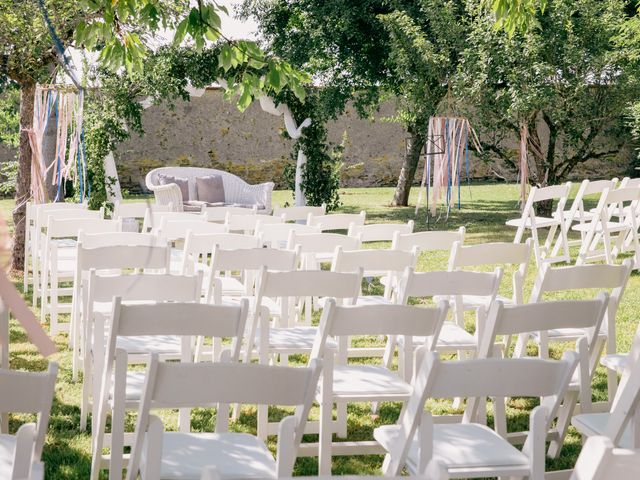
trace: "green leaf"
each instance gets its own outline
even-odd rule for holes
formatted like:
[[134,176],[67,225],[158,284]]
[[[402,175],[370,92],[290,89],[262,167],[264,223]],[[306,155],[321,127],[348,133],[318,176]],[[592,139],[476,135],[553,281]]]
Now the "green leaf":
[[188,18],[184,18],[177,26],[174,38],[173,43],[176,46],[182,43],[186,35],[188,26],[189,20]]
[[248,87],[244,85],[242,87],[242,92],[238,100],[237,105],[240,111],[244,112],[253,101],[250,88],[246,88]]

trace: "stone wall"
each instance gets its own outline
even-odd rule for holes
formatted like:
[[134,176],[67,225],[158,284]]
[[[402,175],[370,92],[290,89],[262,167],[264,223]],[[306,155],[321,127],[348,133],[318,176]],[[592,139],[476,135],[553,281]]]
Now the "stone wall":
[[[265,113],[256,102],[243,113],[239,112],[233,103],[224,100],[220,90],[208,89],[203,97],[193,97],[189,102],[178,102],[174,109],[153,106],[143,112],[144,137],[136,136],[120,145],[114,155],[122,187],[132,192],[144,190],[144,177],[149,170],[162,166],[172,165],[212,167],[230,171],[252,183],[274,181],[278,187],[284,187],[283,172],[285,164],[292,161],[290,157],[292,142],[281,135],[284,128],[282,118]],[[329,140],[337,145],[344,141],[344,164],[342,170],[342,186],[384,186],[395,185],[405,150],[405,133],[401,126],[388,120],[395,112],[393,102],[386,102],[372,119],[360,119],[352,108],[329,125]],[[574,178],[600,178],[626,175],[630,161],[634,154],[630,151],[625,151],[612,160],[588,162],[574,172]],[[514,181],[513,173],[497,165],[487,165],[472,156],[470,171],[472,178],[496,178],[496,173]],[[0,160],[11,159],[15,153],[0,146]],[[422,176],[422,164],[415,179],[418,183]],[[514,156],[517,155],[517,143],[513,142]]]

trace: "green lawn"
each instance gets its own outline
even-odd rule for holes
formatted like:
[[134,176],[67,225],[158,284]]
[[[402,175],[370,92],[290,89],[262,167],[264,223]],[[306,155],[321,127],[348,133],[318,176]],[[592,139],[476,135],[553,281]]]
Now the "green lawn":
[[[61,366],[44,455],[47,479],[83,479],[88,477],[90,469],[90,433],[79,432],[80,396],[80,383],[71,382],[71,356],[66,347],[67,341],[66,334],[54,338],[61,352],[53,357]],[[505,220],[519,215],[518,204],[519,188],[515,185],[475,185],[462,189],[462,209],[452,209],[448,220],[444,214],[430,224],[430,229],[451,230],[463,225],[467,228],[467,242],[512,241],[514,230],[504,225]],[[362,209],[367,210],[367,222],[386,222],[416,220],[416,231],[426,230],[426,220],[424,207],[416,218],[413,208],[392,208],[388,206],[393,194],[392,188],[342,189],[343,212],[356,212]],[[400,407],[396,404],[383,404],[379,416],[371,416],[368,404],[356,404],[349,407],[349,440],[372,439],[372,431],[377,425],[393,422],[397,419]],[[634,273],[618,313],[618,344],[622,351],[628,350],[636,327],[636,315],[640,298],[640,278]],[[22,329],[12,322],[10,355],[12,369],[45,370],[47,361],[38,355],[33,346],[29,344]],[[334,474],[378,474],[382,460],[382,456],[354,456],[350,457],[334,457]],[[580,437],[572,430],[569,435],[560,459],[547,463],[550,469],[571,468],[580,450]],[[508,405],[509,428],[515,430],[526,429],[529,411],[535,403],[515,400]],[[447,260],[445,255],[422,254],[419,263],[419,270],[446,269]],[[194,411],[193,430],[211,431],[214,417],[206,410]],[[255,432],[255,410],[246,406],[238,422],[232,428],[251,432]],[[316,458],[306,458],[297,461],[295,475],[312,475],[317,473]],[[601,399],[606,395],[606,377],[600,370],[594,384],[594,398]],[[274,192],[274,204],[281,204],[292,199],[290,192]],[[13,201],[0,200],[0,212],[10,218]],[[449,403],[443,402],[428,404],[438,413],[450,412]],[[169,411],[164,416],[170,429],[176,427],[176,415]],[[531,288],[536,269],[533,261],[527,281],[527,297]],[[275,410],[269,414],[275,419],[283,414]],[[22,278],[15,277],[18,288],[22,289]],[[418,191],[414,189],[411,202],[415,204]],[[551,355],[559,356],[561,352],[556,346]],[[506,281],[504,293],[509,293],[510,281]],[[127,422],[133,427],[133,416]],[[305,359],[295,358],[301,365]],[[369,287],[378,292],[379,286]],[[308,441],[316,439],[310,434]],[[510,277],[510,272],[505,272],[505,277]],[[317,416],[317,408],[311,414]],[[270,445],[275,448],[275,440]]]

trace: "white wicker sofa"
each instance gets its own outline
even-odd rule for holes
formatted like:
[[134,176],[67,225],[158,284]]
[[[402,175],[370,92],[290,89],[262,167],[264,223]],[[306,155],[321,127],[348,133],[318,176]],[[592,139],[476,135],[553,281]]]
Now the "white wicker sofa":
[[249,184],[237,176],[228,172],[209,168],[191,167],[162,167],[150,171],[146,176],[145,181],[147,188],[155,193],[157,189],[162,190],[161,176],[172,176],[178,178],[186,178],[188,182],[189,199],[183,203],[187,206],[197,207],[207,206],[199,202],[197,195],[196,181],[198,177],[221,176],[224,187],[224,205],[219,206],[241,206],[249,208],[256,206],[259,213],[270,214],[272,209],[271,200],[274,183],[270,182],[254,185]]

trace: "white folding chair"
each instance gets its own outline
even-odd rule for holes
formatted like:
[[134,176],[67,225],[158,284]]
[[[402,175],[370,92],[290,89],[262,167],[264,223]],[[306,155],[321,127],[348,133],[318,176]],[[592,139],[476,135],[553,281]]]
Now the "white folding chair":
[[83,308],[81,303],[84,297],[84,290],[87,286],[85,280],[90,270],[101,271],[111,273],[122,273],[122,270],[132,270],[136,271],[143,270],[148,272],[169,273],[170,255],[170,249],[168,245],[162,246],[150,246],[145,244],[135,245],[113,245],[90,248],[86,248],[82,242],[78,242],[76,258],[74,265],[73,276],[71,322],[69,340],[73,354],[73,379],[77,380],[77,375],[84,353],[81,349],[83,345],[81,335],[83,329],[82,324],[85,320],[81,315]]
[[[86,210],[88,206],[86,203],[71,203],[61,202],[42,204],[35,204],[27,201],[26,208],[24,247],[23,284],[23,291],[27,294],[30,284],[33,285],[33,277],[34,271],[33,254],[32,250],[35,239],[32,235],[34,232],[36,219],[38,215],[38,211],[53,210]],[[31,271],[31,277],[29,274]]]
[[303,269],[319,269],[322,262],[332,262],[336,247],[340,247],[344,250],[356,250],[361,248],[361,243],[359,238],[333,233],[321,233],[299,234],[292,230],[288,241],[287,248],[290,249],[299,248],[301,257],[301,265]]
[[[509,344],[508,339],[514,336],[531,334],[542,329],[548,330],[563,329],[578,329],[583,331],[584,335],[578,339],[576,348],[579,359],[579,364],[568,388],[567,393],[559,410],[557,422],[550,438],[549,456],[555,458],[559,456],[576,405],[579,398],[581,412],[587,412],[591,410],[592,381],[602,349],[602,343],[597,339],[606,310],[609,296],[605,293],[601,293],[593,300],[570,300],[532,303],[524,305],[508,306],[499,301],[494,302],[489,313],[485,330],[479,346],[478,358],[488,358],[501,355],[509,357]],[[494,401],[494,421],[498,432],[513,443],[521,443],[522,432],[507,432],[505,407],[503,402]],[[496,345],[500,346],[501,353],[496,351]],[[502,336],[502,343],[497,343]]]
[[289,239],[291,232],[295,232],[297,234],[308,234],[321,233],[318,227],[314,227],[303,224],[293,223],[287,223],[265,224],[259,220],[256,226],[255,234],[260,240],[260,244],[274,248],[287,248]]
[[350,236],[360,236],[361,242],[373,242],[392,241],[396,234],[401,235],[405,235],[413,233],[414,225],[414,220],[410,220],[406,223],[385,223],[361,225],[351,224],[347,234]]
[[280,217],[284,215],[285,222],[306,222],[310,213],[316,216],[326,215],[326,204],[323,203],[321,206],[303,206],[275,207],[273,211],[273,216]]
[[2,425],[0,436],[0,478],[10,480],[44,480],[44,469],[41,458],[50,416],[51,407],[55,392],[55,384],[59,366],[55,363],[49,363],[48,371],[38,373],[4,369],[0,369],[0,412],[5,413],[11,412],[20,413],[37,413],[36,423],[22,424],[15,435],[7,433],[8,425]]
[[[379,427],[374,430],[374,437],[387,451],[383,466],[384,475],[399,475],[404,467],[413,475],[422,474],[432,459],[443,462],[452,478],[525,477],[534,480],[545,480],[545,441],[550,424],[556,413],[578,361],[576,352],[566,352],[560,361],[537,359],[488,359],[453,361],[441,361],[436,352],[427,352],[421,364],[411,397],[401,415],[397,425]],[[531,412],[529,433],[521,452],[513,446],[503,437],[478,420],[477,411],[466,408],[462,423],[435,423],[430,412],[424,412],[425,401],[429,398],[449,398],[457,396],[485,399],[489,397],[542,397],[540,405]]]
[[593,436],[588,438],[582,449],[569,480],[635,480],[640,478],[640,448],[636,450],[615,448],[613,442],[605,436]]
[[[635,254],[634,259],[636,269],[640,260],[640,241],[638,237],[638,216],[640,209],[640,188],[622,188],[614,190],[605,190],[602,195],[592,219],[588,224],[582,224],[574,225],[571,229],[580,231],[583,237],[576,264],[580,265],[585,263],[602,260],[609,264],[613,264],[618,255],[623,252],[628,238],[631,249]],[[617,222],[612,217],[615,210],[621,213]]]
[[[571,229],[572,225],[576,222],[580,225],[588,224],[592,219],[595,213],[585,208],[584,201],[587,196],[597,195],[601,196],[606,189],[611,190],[615,189],[618,182],[617,177],[610,180],[603,180],[591,181],[587,179],[582,181],[570,208],[564,212],[564,215],[568,230]],[[577,240],[569,241],[569,246],[580,246],[584,237],[585,231],[581,229],[581,240]]]
[[[508,220],[506,225],[518,228],[513,243],[521,243],[526,229],[530,230],[533,241],[533,246],[536,260],[538,267],[545,263],[570,262],[570,257],[567,232],[568,228],[564,215],[564,211],[570,190],[571,184],[568,182],[562,185],[551,186],[542,188],[532,187],[522,212],[521,218]],[[540,216],[536,212],[536,203],[557,201],[557,206],[551,217]],[[538,229],[545,229],[549,229],[546,239],[542,245],[540,242]],[[562,252],[558,255],[553,255],[556,242],[560,243]]]
[[[161,363],[153,356],[148,368],[136,429],[136,435],[126,480],[138,479],[138,471],[143,480],[178,478],[198,480],[204,467],[214,465],[218,471],[221,479],[254,478],[281,478],[291,476],[322,366],[314,361],[309,368],[295,368],[248,364],[219,363],[215,364],[181,364]],[[275,460],[263,441],[246,433],[233,433],[228,431],[228,404],[235,402],[263,405],[284,405],[296,407],[295,414],[280,421],[278,432],[277,456]],[[209,407],[217,405],[216,428],[214,433],[164,432],[161,420],[148,412],[153,409],[179,407]]]
[[[190,276],[182,276],[165,274],[100,275],[92,268],[83,280],[85,286],[82,290],[83,297],[82,302],[82,367],[83,373],[80,426],[81,430],[85,430],[89,411],[93,406],[92,399],[99,394],[97,390],[101,384],[94,379],[100,379],[104,364],[105,349],[104,338],[109,324],[108,319],[113,310],[112,299],[119,296],[124,302],[199,302],[202,285],[202,274]],[[180,357],[180,342],[171,338],[156,342],[155,349],[162,348],[163,356]],[[96,419],[97,412],[95,409],[93,414]]]
[[[429,298],[450,299],[450,303],[453,308],[454,321],[446,321],[439,336],[437,347],[438,351],[445,352],[458,352],[458,356],[462,358],[464,352],[475,353],[482,334],[490,304],[495,300],[502,276],[502,270],[499,266],[492,272],[456,271],[421,272],[417,273],[410,268],[405,272],[399,288],[398,303],[407,304],[410,299]],[[476,307],[476,324],[474,334],[465,330],[464,313],[462,302],[462,295],[472,295],[485,300]],[[391,336],[387,346],[386,361],[390,363],[395,341]]]
[[415,268],[417,260],[417,251],[407,252],[399,250],[381,249],[371,249],[344,251],[341,247],[337,247],[333,259],[331,270],[337,272],[356,272],[360,270],[369,283],[375,278],[380,279],[384,277],[386,281],[383,295],[359,295],[357,305],[374,304],[389,304],[394,302],[392,285],[396,285],[408,267]]
[[[304,321],[299,300],[314,295],[333,298],[342,303],[353,304],[357,298],[362,277],[361,273],[339,273],[320,270],[298,271],[271,271],[264,267],[258,282],[255,306],[249,332],[246,336],[245,363],[249,363],[252,357],[255,343],[260,363],[265,364],[269,363],[270,357],[279,358],[279,362],[284,365],[288,365],[288,356],[292,354],[309,354],[312,348],[317,328]],[[258,413],[258,437],[265,439],[268,431],[267,412],[259,406]],[[271,324],[272,316],[276,321]]]
[[[511,298],[498,295],[496,298],[507,304],[515,305],[524,303],[524,284],[531,255],[531,238],[524,243],[511,243],[503,242],[487,243],[464,246],[456,242],[453,246],[449,263],[449,270],[464,270],[472,267],[493,266],[499,265],[504,268],[515,265],[517,269],[512,273]],[[462,300],[464,309],[474,309],[485,304],[484,299],[478,299],[468,295],[463,295]]]
[[[237,306],[232,305],[218,306],[189,302],[169,302],[125,305],[117,296],[113,303],[113,317],[106,348],[105,359],[98,399],[98,414],[93,423],[92,462],[91,480],[97,480],[105,458],[102,454],[105,438],[107,412],[110,407],[112,412],[109,471],[111,480],[121,479],[124,460],[123,450],[125,442],[124,428],[125,410],[141,408],[143,412],[145,401],[144,394],[150,372],[128,371],[127,367],[132,355],[141,356],[145,364],[151,355],[151,365],[157,364],[159,352],[156,346],[158,340],[168,337],[178,338],[182,352],[180,359],[183,366],[193,361],[192,338],[196,336],[207,336],[218,340],[232,338],[231,350],[226,358],[232,362],[238,362],[241,342],[247,316],[247,302],[243,301]],[[189,411],[184,404],[180,404],[179,427],[182,432],[189,432]],[[214,351],[213,361],[221,361],[222,351]],[[175,392],[187,393],[179,384],[174,384]],[[216,390],[225,384],[218,384],[211,378]],[[221,343],[214,340],[214,347]],[[201,382],[200,389],[206,385]]]
[[311,212],[307,218],[307,225],[315,226],[319,227],[321,231],[338,230],[348,230],[352,224],[356,226],[364,225],[366,218],[366,213],[363,209],[359,214],[337,214],[315,215]]
[[224,207],[205,207],[202,211],[205,216],[207,222],[224,223],[228,214],[237,215],[257,215],[257,205],[251,208],[228,206]]
[[253,297],[256,279],[260,272],[264,268],[283,271],[293,270],[297,264],[298,254],[296,250],[284,250],[268,248],[224,249],[215,244],[213,249],[211,262],[208,272],[205,277],[208,282],[206,286],[206,298],[208,302],[220,304],[231,299],[228,297]]
[[[412,367],[413,359],[413,337],[425,339],[422,345],[428,349],[434,349],[438,335],[446,316],[448,307],[447,302],[442,302],[435,308],[424,308],[400,305],[336,306],[335,299],[329,299],[325,307],[311,353],[311,359],[322,359],[324,366],[320,390],[317,397],[320,404],[320,422],[319,475],[331,474],[332,449],[339,455],[372,454],[377,442],[342,442],[332,443],[332,433],[337,432],[340,437],[347,438],[347,402],[359,402],[406,401],[412,393],[412,368],[395,372],[383,365],[348,364],[348,346],[350,337],[368,335],[403,336],[408,347],[402,365]],[[332,421],[333,403],[337,404],[337,422]],[[327,344],[329,337],[338,341],[338,349]],[[313,445],[303,444],[304,447],[313,449]]]
[[[34,226],[30,234],[31,252],[31,259],[33,274],[33,284],[34,288],[33,305],[36,306],[38,300],[41,296],[42,282],[42,271],[44,263],[44,258],[46,242],[46,230],[50,218],[55,218],[60,220],[73,218],[92,219],[103,219],[103,209],[97,211],[77,208],[51,209],[43,206],[35,210],[35,215]],[[71,239],[57,240],[58,246],[61,250],[72,250],[75,246],[75,241]]]
[[584,437],[603,435],[610,439],[614,446],[625,448],[640,449],[640,337],[636,336],[615,397],[609,412],[601,413],[586,413],[573,416],[571,423]]
[[[50,216],[48,223],[46,235],[44,239],[44,255],[42,273],[42,283],[41,320],[44,324],[47,315],[50,315],[50,330],[53,335],[68,330],[58,323],[58,314],[63,313],[71,313],[72,303],[61,303],[60,298],[73,295],[74,287],[60,287],[61,282],[73,280],[77,255],[76,249],[77,245],[76,240],[80,232],[91,233],[113,233],[121,230],[121,223],[117,221],[87,218],[76,218],[58,219]],[[65,243],[69,239],[73,240],[73,244]]]
[[279,224],[284,223],[284,217],[279,217],[264,215],[248,215],[227,213],[225,220],[225,224],[227,227],[229,232],[240,232],[245,234],[252,235],[255,233],[258,223],[263,225],[272,224]]
[[[608,306],[602,327],[598,336],[602,346],[606,340],[606,354],[617,354],[616,339],[616,315],[632,270],[632,261],[628,259],[621,265],[587,265],[551,268],[546,265],[539,271],[528,303],[533,303],[544,301],[545,297],[551,294],[558,294],[564,292],[595,289],[608,291],[610,295]],[[537,344],[541,357],[548,358],[548,346],[550,341],[567,342],[576,341],[584,335],[584,329],[555,329],[550,331],[541,331],[534,335],[533,339]],[[615,370],[609,369],[608,374],[608,395],[609,403],[613,399],[617,386],[617,378]],[[526,349],[525,338],[520,338],[516,347],[517,355],[521,355]]]

